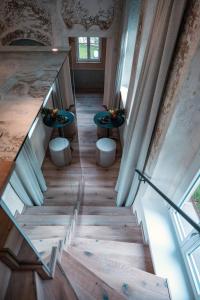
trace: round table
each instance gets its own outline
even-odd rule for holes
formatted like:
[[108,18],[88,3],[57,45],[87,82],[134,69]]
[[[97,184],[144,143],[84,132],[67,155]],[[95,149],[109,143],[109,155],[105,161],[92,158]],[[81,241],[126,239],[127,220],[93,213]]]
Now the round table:
[[64,134],[62,130],[65,126],[67,126],[71,124],[75,121],[75,117],[73,113],[70,112],[63,109],[62,109],[58,111],[57,116],[67,117],[66,118],[66,122],[60,122],[60,121],[56,119],[52,119],[50,115],[46,117],[43,118],[43,121],[46,126],[54,128],[58,128],[60,136],[64,136]]
[[[124,122],[125,121],[125,117],[123,115],[119,115],[115,118],[111,118],[111,114],[107,111],[101,111],[103,112],[98,112],[94,117],[94,121],[95,123],[98,127],[106,129],[106,135],[108,138],[109,134],[109,129],[117,128],[121,126]],[[104,121],[105,116],[106,117],[109,119],[106,121]]]

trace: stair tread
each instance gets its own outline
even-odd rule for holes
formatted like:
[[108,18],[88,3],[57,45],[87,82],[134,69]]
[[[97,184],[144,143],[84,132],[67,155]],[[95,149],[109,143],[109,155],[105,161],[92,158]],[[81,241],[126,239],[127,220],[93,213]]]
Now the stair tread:
[[107,257],[111,257],[125,263],[128,263],[135,267],[145,270],[151,273],[154,273],[149,246],[138,243],[132,243],[113,241],[105,240],[89,239],[79,238],[75,238],[72,243],[70,247],[73,249],[87,253],[90,255],[90,253],[94,253],[103,256]]
[[[26,215],[19,215],[17,218],[18,224],[22,224],[43,225],[68,225],[72,217],[72,215],[67,215],[63,213],[64,214],[42,214],[34,215],[36,214],[30,215],[32,214]],[[137,225],[137,221],[135,216],[121,216],[115,215],[111,217],[106,215],[79,215],[78,218],[77,223],[80,225],[111,225],[118,224],[126,225],[130,224]]]
[[95,254],[89,255],[83,252],[74,251],[72,248],[68,248],[67,252],[73,256],[83,265],[104,281],[110,286],[127,299],[142,300],[154,300],[169,299],[169,293],[168,288],[166,284],[166,280],[153,274],[138,269],[126,264],[120,262],[111,258],[102,257]]
[[43,300],[48,299],[61,300],[59,299],[73,300],[77,300],[76,294],[75,293],[69,281],[64,275],[60,269],[58,265],[56,265],[55,272],[55,274],[53,280],[42,280],[39,275],[35,272],[36,282],[36,290],[38,298],[37,299]]
[[59,226],[45,226],[47,225],[42,226],[26,225],[27,226],[23,226],[23,229],[30,238],[32,240],[44,239],[55,238],[62,238],[65,236],[67,229],[67,227],[58,225]]
[[64,207],[69,206],[74,206],[76,203],[76,201],[61,200],[51,200],[45,199],[44,203],[46,207],[47,206],[53,206],[51,207],[58,206]]
[[[86,300],[86,299],[90,300],[103,299],[118,300],[127,299],[113,289],[106,283],[97,276],[90,270],[89,270],[72,256],[68,252],[63,252],[62,263],[62,267],[69,279],[73,287],[77,293],[79,300]],[[82,295],[81,291],[84,291],[84,294]]]
[[72,215],[68,215],[62,214],[64,215],[56,214],[53,214],[49,215],[19,215],[17,218],[18,223],[21,224],[30,224],[38,226],[39,225],[52,225],[50,226],[59,225],[68,225],[71,219]]
[[38,252],[42,252],[47,250],[53,247],[54,246],[58,246],[60,239],[59,237],[55,238],[43,239],[32,240],[32,243],[37,250]]
[[0,299],[4,299],[6,294],[7,288],[8,288],[11,276],[11,271],[7,265],[0,261],[0,295],[2,298]]
[[60,215],[68,214],[72,214],[73,212],[74,206],[61,206],[63,207],[57,206],[32,206],[34,207],[29,207],[25,210],[23,214],[27,215],[40,214],[62,214]]
[[133,214],[130,208],[124,207],[120,207],[106,206],[108,207],[102,206],[82,206],[80,209],[80,214],[95,215],[133,215]]
[[134,242],[143,243],[143,241],[142,232],[140,227],[135,225],[128,225],[122,226],[124,225],[103,226],[95,226],[77,225],[76,230],[75,236],[84,238],[95,239],[114,240],[119,241]]
[[110,225],[119,224],[117,225],[124,224],[122,225],[128,224],[132,224],[137,225],[137,221],[135,216],[123,216],[125,215],[119,216],[113,215],[112,217],[105,215],[79,215],[78,217],[77,224],[80,225]]
[[24,272],[17,271],[13,271],[11,276],[6,295],[5,300],[16,299],[25,300],[29,299],[30,300],[36,300],[35,286],[34,281],[34,272],[32,271],[22,271]]

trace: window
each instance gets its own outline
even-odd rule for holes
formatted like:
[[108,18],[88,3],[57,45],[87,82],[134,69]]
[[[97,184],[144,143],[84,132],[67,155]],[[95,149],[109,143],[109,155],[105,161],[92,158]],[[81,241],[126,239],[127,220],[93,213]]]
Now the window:
[[122,103],[125,109],[127,98],[130,81],[132,69],[132,66],[134,54],[136,43],[140,11],[140,1],[127,1],[126,8],[126,16],[123,31],[123,35],[122,39],[123,39],[121,50],[121,58],[120,62],[121,66],[121,84],[120,88]]
[[[200,295],[200,236],[198,232],[182,217],[176,211],[172,210],[172,218],[174,222],[181,250],[192,285],[194,289],[194,292],[197,299]],[[199,172],[186,192],[182,200],[180,201],[179,206],[195,223],[200,224],[200,172]]]
[[101,56],[101,43],[100,38],[96,37],[78,37],[77,40],[77,61],[80,62],[100,62]]

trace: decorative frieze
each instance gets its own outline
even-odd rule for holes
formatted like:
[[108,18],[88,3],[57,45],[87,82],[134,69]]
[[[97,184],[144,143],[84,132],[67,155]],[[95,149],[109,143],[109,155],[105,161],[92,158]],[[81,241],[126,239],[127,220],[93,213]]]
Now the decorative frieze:
[[62,9],[61,13],[64,21],[68,29],[72,29],[73,25],[79,24],[83,26],[87,30],[94,25],[98,26],[102,30],[108,30],[112,24],[115,14],[115,10],[117,1],[111,0],[110,1],[106,0],[86,0],[88,1],[80,0],[62,0]]
[[52,29],[51,20],[50,16],[48,12],[42,8],[37,0],[3,0],[0,7],[0,39],[2,45],[9,45],[13,41],[19,39],[32,39],[37,41],[45,45],[51,45],[51,41]]

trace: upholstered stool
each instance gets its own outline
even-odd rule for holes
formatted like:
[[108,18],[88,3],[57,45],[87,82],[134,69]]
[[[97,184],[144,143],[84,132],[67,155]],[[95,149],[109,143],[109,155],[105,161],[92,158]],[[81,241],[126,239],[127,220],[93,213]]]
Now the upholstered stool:
[[70,163],[72,158],[71,155],[70,144],[67,138],[58,137],[53,139],[52,139],[49,144],[50,154],[52,162],[57,166],[60,167],[64,166]]
[[103,167],[107,167],[111,166],[114,162],[115,160],[116,150],[116,143],[113,139],[107,138],[100,138],[96,143],[96,147],[97,151],[96,156],[97,164]]

